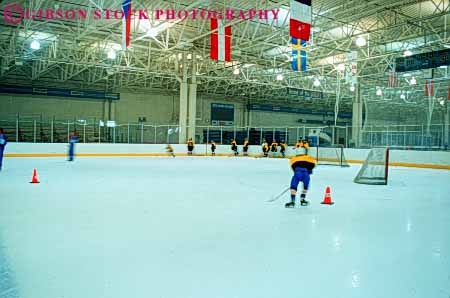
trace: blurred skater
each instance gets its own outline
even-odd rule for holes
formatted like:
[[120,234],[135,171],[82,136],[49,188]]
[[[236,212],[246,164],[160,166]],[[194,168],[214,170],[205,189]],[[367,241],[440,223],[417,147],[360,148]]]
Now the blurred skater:
[[167,144],[166,149],[167,154],[168,152],[168,156],[176,157],[175,156],[174,151],[172,146],[169,144]]
[[4,132],[3,128],[0,128],[0,171],[2,170],[2,166],[3,156],[4,151],[7,144],[7,138]]
[[73,132],[71,132],[69,136],[69,146],[68,157],[68,161],[73,161],[74,159],[74,155],[75,145],[78,141],[78,139],[75,133]]

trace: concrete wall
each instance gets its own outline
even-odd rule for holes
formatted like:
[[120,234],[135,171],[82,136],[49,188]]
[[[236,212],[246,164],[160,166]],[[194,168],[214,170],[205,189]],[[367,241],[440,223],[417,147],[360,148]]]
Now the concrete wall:
[[179,96],[175,94],[174,95],[159,93],[121,93],[121,100],[113,102],[114,108],[113,118],[119,123],[126,123],[130,122],[134,123],[138,122],[138,117],[146,117],[147,121],[147,124],[155,124],[164,125],[177,123],[179,111]]
[[[160,125],[177,124],[179,117],[179,95],[155,92],[145,93],[133,92],[121,92],[121,100],[115,101],[110,109],[103,100],[87,99],[75,99],[71,98],[29,95],[5,94],[0,94],[0,120],[14,120],[17,114],[35,119],[43,119],[45,120],[54,118],[62,120],[85,119],[107,119],[109,113],[111,113],[111,119],[114,119],[120,123],[137,122],[139,117],[146,117],[148,124],[156,124]],[[197,100],[197,125],[210,125],[211,109],[211,103],[231,103],[235,105],[235,124],[239,126],[244,126],[245,108],[245,104],[241,101],[203,95],[198,95]]]
[[[146,117],[148,124],[156,124],[161,125],[178,124],[179,114],[179,95],[153,91],[148,93],[138,92],[121,92],[121,99],[113,102],[111,106],[102,100],[63,98],[46,96],[7,94],[0,94],[0,120],[14,120],[17,114],[27,118],[48,120],[54,118],[60,120],[86,119],[91,120],[108,119],[108,115],[119,123],[137,123],[139,117]],[[239,127],[245,127],[247,122],[246,103],[237,99],[197,94],[197,113],[196,117],[198,126],[211,126],[211,103],[230,103],[235,105],[235,125]],[[290,126],[295,127],[304,125],[298,119],[322,121],[327,120],[333,121],[333,117],[323,118],[323,116],[282,113],[275,113],[260,111],[250,111],[250,125],[254,127],[283,127]]]
[[[98,157],[105,156],[165,156],[165,144],[147,145],[109,144],[77,144],[76,149],[76,154],[85,157],[94,156]],[[450,152],[429,151],[390,150],[390,161],[392,165],[425,168],[438,168],[450,170]],[[6,158],[13,157],[64,157],[68,148],[67,144],[11,143],[7,145],[5,153]],[[370,150],[368,149],[345,149],[345,157],[351,163],[362,163],[366,158]],[[209,146],[202,144],[197,144],[193,153],[199,155],[209,154]],[[230,146],[223,145],[219,145],[216,152],[219,155],[230,155],[231,151]],[[261,146],[250,146],[249,154],[256,156],[261,156]],[[186,145],[173,145],[175,153],[182,155],[186,153]],[[294,155],[293,148],[289,147],[287,151],[287,156]],[[334,149],[322,149],[330,151],[328,155],[332,156]],[[315,148],[311,148],[311,152],[314,157]],[[241,151],[241,145],[238,150]]]
[[12,95],[6,94],[0,94],[0,120],[6,120],[15,119],[17,114],[33,117],[35,119],[51,119],[54,117],[61,120],[84,119],[103,119],[103,110],[104,105],[103,101],[86,99],[71,99],[47,96],[21,95],[16,94]]

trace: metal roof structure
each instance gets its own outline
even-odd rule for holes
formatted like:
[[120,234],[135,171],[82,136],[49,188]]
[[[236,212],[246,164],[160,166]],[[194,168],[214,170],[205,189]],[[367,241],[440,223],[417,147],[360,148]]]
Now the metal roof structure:
[[[164,90],[170,92],[178,92],[183,67],[195,70],[198,92],[232,98],[250,99],[255,101],[286,102],[294,101],[286,95],[287,87],[321,91],[326,95],[323,100],[313,101],[307,104],[318,106],[334,104],[337,89],[341,90],[342,107],[350,108],[353,95],[343,75],[337,69],[339,64],[349,65],[348,54],[357,50],[358,78],[363,94],[373,97],[378,86],[395,99],[385,102],[401,105],[427,105],[426,100],[414,93],[423,93],[423,72],[419,71],[407,75],[417,77],[418,85],[410,86],[409,77],[399,76],[397,88],[387,89],[388,73],[396,58],[402,56],[407,49],[415,54],[450,48],[447,26],[450,0],[313,0],[313,23],[311,40],[308,45],[308,70],[304,72],[292,72],[290,64],[289,1],[245,0],[179,0],[167,1],[133,0],[133,9],[152,11],[171,9],[179,10],[268,9],[279,10],[278,19],[258,20],[237,20],[228,21],[232,26],[232,63],[214,62],[209,57],[211,31],[208,19],[184,20],[157,19],[149,13],[149,19],[134,20],[132,24],[131,45],[127,51],[121,50],[122,23],[120,19],[94,18],[95,10],[121,9],[121,0],[69,0],[65,1],[43,0],[2,0],[0,6],[0,82],[10,84],[65,87],[112,91],[125,90]],[[15,25],[8,23],[4,17],[13,3],[34,11],[59,10],[86,10],[87,18],[66,18],[46,20],[42,18],[26,19]],[[435,70],[435,80],[447,83],[447,68]],[[408,99],[397,97],[403,87],[409,88]],[[40,50],[29,49],[32,40],[40,40]],[[354,41],[362,36],[367,44],[359,47]],[[117,56],[110,60],[107,54],[112,48]],[[313,86],[314,78],[322,82],[318,87]],[[276,80],[281,73],[283,80]]]

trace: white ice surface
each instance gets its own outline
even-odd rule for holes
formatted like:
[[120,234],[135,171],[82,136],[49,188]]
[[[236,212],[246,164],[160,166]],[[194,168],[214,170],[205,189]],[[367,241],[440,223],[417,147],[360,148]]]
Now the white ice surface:
[[[450,298],[450,172],[442,170],[424,170],[405,168],[391,168],[390,184],[386,186],[359,185],[352,182],[359,166],[348,168],[320,167],[315,170],[308,199],[312,202],[308,208],[286,209],[282,206],[290,199],[288,193],[272,204],[266,201],[288,185],[291,175],[287,160],[242,158],[78,158],[73,164],[57,158],[42,158],[34,159],[6,158],[0,178],[0,259],[9,270],[8,280],[0,279],[0,289],[11,284],[21,298],[142,298],[146,297],[189,298],[248,298],[341,297]],[[327,185],[331,187],[334,206],[320,205]],[[38,171],[41,184],[29,184],[34,166]]]

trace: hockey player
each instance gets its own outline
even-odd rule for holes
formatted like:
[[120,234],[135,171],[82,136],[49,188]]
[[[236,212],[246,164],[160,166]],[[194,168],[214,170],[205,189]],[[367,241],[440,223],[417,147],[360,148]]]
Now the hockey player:
[[281,146],[280,153],[281,153],[283,158],[285,158],[286,143],[283,142],[285,141],[281,141],[280,143],[279,141],[280,148]]
[[7,138],[4,132],[3,128],[0,128],[0,172],[2,169],[2,165],[3,155],[5,148],[7,144]]
[[302,140],[298,140],[295,146],[297,149],[302,147],[303,143],[303,141]]
[[194,146],[195,148],[192,138],[190,138],[187,143],[188,153],[188,155],[192,155],[193,154]]
[[78,141],[78,139],[75,133],[73,132],[71,132],[69,136],[69,144],[68,157],[68,161],[73,161],[74,159],[74,153],[75,145]]
[[211,148],[212,156],[215,156],[216,145],[214,141],[212,141],[211,144]]
[[268,157],[269,147],[269,146],[267,142],[268,141],[264,141],[262,148],[264,156],[264,157]]
[[166,149],[167,152],[169,156],[175,157],[174,151],[172,146],[169,144],[167,144]]
[[298,184],[302,181],[303,187],[302,192],[300,196],[301,200],[300,202],[301,206],[306,206],[310,203],[306,199],[306,195],[308,190],[310,181],[310,177],[316,164],[316,160],[307,154],[308,147],[307,149],[308,144],[304,143],[300,148],[296,149],[296,156],[291,159],[290,162],[291,169],[295,172],[291,180],[290,188],[291,196],[291,201],[285,204],[285,208],[291,208],[295,207],[295,201],[297,192]]
[[231,150],[234,151],[234,156],[238,156],[239,152],[238,154],[238,149],[237,142],[233,139],[231,143]]
[[247,139],[245,139],[243,145],[243,154],[244,156],[248,156],[248,153],[249,143]]

